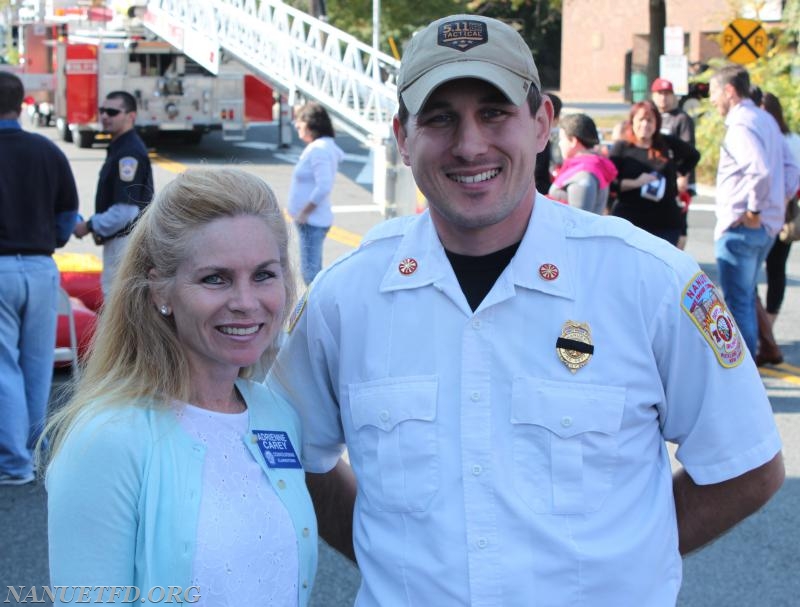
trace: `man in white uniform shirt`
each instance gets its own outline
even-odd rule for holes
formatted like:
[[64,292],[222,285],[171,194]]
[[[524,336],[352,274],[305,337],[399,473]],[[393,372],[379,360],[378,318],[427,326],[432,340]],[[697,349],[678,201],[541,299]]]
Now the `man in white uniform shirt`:
[[[459,15],[437,20],[415,36],[406,51],[398,79],[400,109],[393,123],[400,152],[430,204],[429,212],[383,223],[366,236],[362,246],[321,273],[297,308],[288,339],[267,381],[296,406],[303,420],[304,461],[324,538],[357,561],[363,575],[356,606],[487,605],[674,606],[681,580],[681,555],[704,545],[763,505],[784,481],[779,439],[763,385],[716,288],[686,254],[619,219],[588,214],[536,195],[533,165],[550,132],[552,103],[541,95],[537,70],[522,37],[500,21],[473,15]],[[673,478],[665,441],[676,442],[682,468]],[[352,469],[340,459],[346,444]]]

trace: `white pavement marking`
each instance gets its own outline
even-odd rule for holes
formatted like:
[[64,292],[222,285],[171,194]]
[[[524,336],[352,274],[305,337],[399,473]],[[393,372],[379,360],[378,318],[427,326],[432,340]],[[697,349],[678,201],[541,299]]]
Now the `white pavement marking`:
[[374,180],[373,156],[373,152],[371,152],[366,158],[365,164],[363,168],[355,179],[356,183],[363,185],[372,185]]
[[240,147],[252,149],[267,150],[274,150],[278,148],[277,144],[261,142],[240,142],[233,145]]
[[290,153],[286,154],[282,153],[275,153],[274,157],[290,164],[296,164],[299,159],[299,154],[294,154]]

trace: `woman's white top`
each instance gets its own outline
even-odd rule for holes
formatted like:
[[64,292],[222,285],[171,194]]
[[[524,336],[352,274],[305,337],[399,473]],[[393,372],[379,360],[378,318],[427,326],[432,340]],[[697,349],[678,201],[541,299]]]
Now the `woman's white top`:
[[308,225],[319,227],[330,227],[333,222],[333,213],[331,203],[331,195],[339,163],[344,159],[344,153],[331,137],[318,137],[308,144],[301,154],[293,171],[288,200],[288,213],[295,218],[310,201],[317,205],[308,218]]
[[192,568],[192,584],[200,588],[200,600],[194,604],[198,607],[214,607],[252,605],[283,607],[297,605],[298,554],[294,529],[289,515],[259,466],[245,446],[248,430],[248,411],[237,414],[218,413],[185,403],[176,403],[175,411],[180,424],[187,433],[207,447],[203,470],[202,491],[197,532],[197,545]]

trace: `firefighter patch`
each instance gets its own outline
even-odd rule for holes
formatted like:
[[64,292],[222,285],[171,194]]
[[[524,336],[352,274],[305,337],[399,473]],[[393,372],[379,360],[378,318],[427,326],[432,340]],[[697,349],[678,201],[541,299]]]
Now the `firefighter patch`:
[[119,175],[121,180],[127,182],[132,182],[134,179],[138,165],[137,159],[133,157],[124,157],[119,160],[118,168],[119,166]]
[[731,314],[716,287],[704,272],[698,272],[687,285],[682,296],[682,307],[698,328],[703,336],[712,348],[719,362],[723,367],[732,368],[740,364],[744,356],[744,344],[738,329]]

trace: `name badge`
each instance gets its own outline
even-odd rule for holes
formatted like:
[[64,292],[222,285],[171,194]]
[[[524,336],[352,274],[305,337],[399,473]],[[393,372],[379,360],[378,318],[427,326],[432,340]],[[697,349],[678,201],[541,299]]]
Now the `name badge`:
[[253,434],[268,467],[273,469],[280,468],[301,468],[301,464],[297,455],[286,432],[281,431],[259,430],[253,430]]

